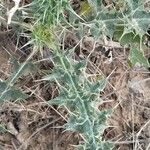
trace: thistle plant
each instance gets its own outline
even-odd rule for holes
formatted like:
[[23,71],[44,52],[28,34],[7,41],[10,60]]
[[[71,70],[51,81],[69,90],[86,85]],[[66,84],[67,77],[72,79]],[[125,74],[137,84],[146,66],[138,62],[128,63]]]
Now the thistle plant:
[[113,148],[112,144],[111,144],[107,141],[102,140],[102,135],[104,131],[107,127],[106,122],[107,116],[108,116],[110,112],[108,111],[101,111],[99,110],[97,105],[96,104],[101,102],[102,101],[99,97],[99,92],[103,90],[106,84],[106,79],[102,77],[98,82],[92,83],[84,74],[86,63],[85,61],[76,61],[69,57],[71,55],[64,52],[63,54],[60,50],[56,50],[53,52],[53,56],[54,55],[52,60],[54,64],[54,68],[50,75],[46,76],[43,80],[54,81],[58,84],[59,88],[59,96],[54,99],[50,100],[49,103],[52,104],[56,105],[63,106],[68,110],[69,114],[69,118],[67,122],[64,126],[65,129],[71,131],[75,131],[81,133],[84,138],[84,144],[83,144],[76,146],[80,149],[91,150],[109,150]]
[[[101,101],[99,97],[99,92],[103,90],[106,84],[106,80],[103,78],[95,83],[91,82],[85,75],[86,62],[82,61],[76,61],[72,59],[71,54],[60,50],[59,47],[57,49],[53,49],[53,56],[52,60],[54,64],[54,68],[50,75],[47,76],[42,80],[55,81],[59,87],[59,96],[49,101],[50,104],[55,105],[64,106],[68,110],[69,114],[69,118],[67,122],[64,126],[65,130],[74,131],[81,133],[84,139],[84,143],[77,145],[78,149],[91,150],[108,150],[113,149],[113,144],[109,144],[111,143],[102,139],[102,135],[104,131],[107,127],[106,122],[108,116],[110,112],[108,111],[100,111],[96,104]],[[129,58],[134,65],[137,61],[146,66],[148,66],[147,61],[143,54],[140,50],[143,37],[149,27],[150,21],[149,19],[150,13],[145,10],[143,1],[133,0],[127,0],[120,3],[118,1],[117,5],[110,10],[107,10],[104,6],[101,0],[93,0],[95,1],[88,0],[90,8],[90,14],[85,16],[80,16],[75,12],[71,9],[69,4],[65,3],[65,8],[61,11],[56,10],[55,8],[59,8],[55,3],[53,9],[57,12],[53,19],[54,23],[49,23],[55,25],[61,24],[63,28],[67,28],[66,21],[78,30],[83,33],[82,38],[84,37],[84,32],[82,32],[87,26],[90,32],[93,37],[98,39],[103,37],[103,35],[108,36],[112,39],[116,36],[118,41],[122,41],[125,44],[131,44],[131,42],[137,43],[134,45],[132,45],[133,49],[132,48]],[[63,16],[65,11],[68,13],[68,20]],[[126,43],[126,40],[129,36],[132,39]],[[117,28],[121,29],[118,33]],[[136,44],[139,45],[135,48]]]
[[[72,54],[73,50],[61,50],[59,41],[63,40],[61,39],[56,40],[58,30],[62,30],[61,34],[67,30],[74,29],[81,39],[87,35],[86,28],[90,33],[90,35],[97,39],[103,39],[104,36],[117,41],[123,45],[127,45],[131,47],[129,57],[130,62],[134,65],[138,62],[147,67],[149,66],[147,59],[144,57],[142,49],[143,36],[146,34],[150,24],[150,12],[144,7],[147,1],[137,0],[129,0],[119,1],[117,0],[112,2],[111,7],[106,7],[102,0],[89,0],[85,3],[83,3],[82,8],[84,8],[84,16],[82,12],[78,13],[72,9],[70,1],[66,0],[33,0],[31,4],[26,7],[18,8],[18,11],[22,10],[26,11],[28,15],[26,16],[30,21],[32,29],[26,28],[29,32],[33,47],[36,47],[41,51],[45,45],[52,51],[51,59],[54,65],[53,71],[41,80],[48,80],[46,81],[56,82],[59,88],[59,96],[49,101],[50,105],[55,105],[62,106],[68,110],[69,116],[68,120],[64,127],[66,130],[78,132],[83,136],[83,140],[77,147],[78,149],[85,150],[109,150],[113,149],[113,142],[105,141],[102,136],[104,131],[107,127],[106,122],[111,111],[107,110],[99,110],[98,106],[102,101],[99,96],[100,91],[104,90],[107,80],[105,77],[101,76],[101,78],[95,82],[92,82],[89,78],[86,69],[87,64],[86,60],[79,60],[77,61],[73,59]],[[27,61],[20,66],[16,69],[8,81],[4,82],[0,81],[0,93],[1,91],[0,99],[10,99],[14,95],[20,95],[14,98],[22,97],[14,87],[16,81],[22,74],[29,61]],[[8,91],[11,91],[9,98],[5,96],[9,95]]]
[[[70,131],[79,132],[85,138],[81,145],[77,145],[78,149],[95,150],[108,150],[113,148],[113,145],[108,142],[109,141],[102,140],[102,135],[104,131],[107,127],[106,123],[107,117],[110,113],[109,111],[100,111],[96,105],[96,104],[101,102],[99,96],[99,92],[105,88],[106,83],[106,79],[103,77],[98,81],[94,83],[92,82],[84,75],[86,66],[86,61],[77,61],[72,58],[72,50],[64,51],[60,50],[59,46],[59,43],[56,44],[54,38],[54,32],[51,32],[51,29],[55,26],[55,30],[57,33],[57,27],[59,28],[61,23],[63,28],[67,28],[67,21],[64,15],[65,10],[70,16],[76,17],[72,20],[80,19],[80,17],[71,9],[70,5],[65,1],[60,1],[56,2],[43,0],[41,4],[39,0],[33,6],[37,7],[37,5],[41,5],[35,14],[34,18],[39,18],[35,24],[35,27],[32,33],[32,39],[37,42],[34,43],[39,46],[39,50],[44,45],[49,47],[52,51],[52,56],[51,58],[54,65],[53,71],[48,75],[41,80],[56,82],[59,88],[59,96],[54,99],[50,100],[48,103],[52,105],[64,106],[68,110],[69,118],[67,122],[64,126],[65,129]],[[43,15],[41,17],[37,15]],[[61,3],[62,7],[59,6]],[[55,44],[55,46],[50,46]]]

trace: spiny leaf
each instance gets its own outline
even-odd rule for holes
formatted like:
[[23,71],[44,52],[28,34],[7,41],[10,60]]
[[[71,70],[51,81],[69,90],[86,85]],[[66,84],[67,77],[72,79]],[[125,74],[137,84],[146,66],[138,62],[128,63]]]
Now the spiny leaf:
[[18,64],[20,63],[16,61],[18,60],[15,60],[13,61],[14,65],[13,71],[11,75],[7,81],[12,83],[10,84],[13,85],[17,80],[17,79],[23,75],[27,75],[28,74],[36,71],[36,68],[34,64],[30,62],[25,62],[21,64]]
[[134,65],[137,63],[141,64],[146,67],[149,67],[149,65],[148,61],[145,57],[142,51],[139,50],[135,48],[131,48],[130,50],[129,57],[130,62]]
[[97,93],[104,90],[105,86],[106,86],[107,80],[105,79],[99,79],[101,80],[97,81],[94,83],[87,82],[87,84],[89,88],[90,93],[96,94]]
[[13,88],[8,90],[0,97],[0,101],[11,100],[20,100],[21,99],[22,100],[28,98],[28,95],[24,93],[23,93],[19,90],[17,90]]
[[65,104],[66,100],[67,99],[64,100],[63,96],[60,100],[60,97],[53,99],[47,102],[51,105],[57,105],[61,106]]
[[133,28],[135,29],[136,33],[137,33],[142,36],[146,33],[149,27],[150,23],[150,12],[137,10],[136,12],[135,10],[135,12],[132,17],[133,17],[131,23]]
[[120,42],[122,45],[126,45],[127,43],[127,45],[131,43],[138,43],[139,44],[141,39],[139,35],[135,35],[135,33],[131,32],[129,33],[127,33],[122,36],[120,40]]
[[75,75],[80,75],[82,71],[82,69],[84,69],[86,65],[86,62],[85,61],[81,61],[79,62],[75,62],[74,67],[73,65],[74,69],[73,71],[77,74]]
[[28,96],[28,95],[24,93],[19,90],[12,88],[13,89],[9,89],[7,90],[2,92],[0,96],[0,102],[8,100],[8,101],[11,100],[21,100],[19,99],[23,100],[29,97]]

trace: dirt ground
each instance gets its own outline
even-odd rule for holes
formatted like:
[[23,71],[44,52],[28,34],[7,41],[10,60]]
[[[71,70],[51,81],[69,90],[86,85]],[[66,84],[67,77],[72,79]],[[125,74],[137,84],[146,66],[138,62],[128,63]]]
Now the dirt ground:
[[[107,122],[108,126],[103,136],[106,139],[114,141],[117,150],[150,150],[150,72],[148,69],[138,65],[131,67],[128,61],[128,56],[129,50],[124,48],[111,48],[112,60],[98,49],[93,49],[93,44],[88,41],[82,43],[81,47],[77,47],[76,51],[76,55],[83,58],[88,58],[89,61],[87,71],[93,74],[100,73],[107,77],[108,77],[108,83],[103,93],[100,93],[103,103],[99,105],[99,109],[112,109],[113,113]],[[78,133],[69,132],[64,130],[63,126],[67,120],[67,113],[65,109],[50,105],[46,102],[58,94],[58,90],[56,85],[38,81],[42,74],[38,71],[36,74],[24,76],[20,78],[17,84],[31,96],[26,101],[4,102],[0,104],[0,150],[73,150],[75,149],[74,145],[78,145],[82,138]],[[5,80],[10,75],[12,66],[10,62],[10,56],[15,56],[18,60],[23,61],[28,56],[27,52],[18,50],[24,43],[24,39],[20,39],[20,45],[16,46],[16,38],[12,31],[8,32],[1,29],[0,34],[0,79]],[[66,38],[66,47],[73,47],[76,43],[75,36],[71,37],[70,36]],[[40,64],[40,69],[48,70],[51,66],[50,62],[42,61]],[[150,58],[150,48],[146,47],[145,52],[146,56]]]

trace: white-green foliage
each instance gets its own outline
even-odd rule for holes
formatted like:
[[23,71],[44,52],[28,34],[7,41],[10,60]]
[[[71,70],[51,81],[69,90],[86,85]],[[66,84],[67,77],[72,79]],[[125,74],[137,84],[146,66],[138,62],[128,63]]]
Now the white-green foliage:
[[[78,27],[78,31],[81,37],[83,37],[86,33],[82,32],[85,27],[89,27],[89,29],[93,37],[97,39],[99,38],[103,38],[103,35],[107,36],[113,39],[118,41],[123,45],[131,45],[131,50],[130,54],[129,55],[129,59],[131,63],[135,64],[135,60],[134,58],[138,56],[141,59],[136,59],[136,62],[140,63],[147,67],[149,65],[147,61],[142,52],[141,53],[142,49],[143,38],[150,26],[150,10],[145,9],[145,6],[148,1],[144,0],[128,0],[112,1],[115,3],[113,7],[109,9],[106,9],[103,4],[102,0],[88,0],[90,6],[93,8],[91,14],[90,12],[89,18],[87,17],[85,22],[81,21],[78,22],[79,26]],[[136,48],[137,52],[136,54],[135,50]],[[132,50],[133,47],[134,50]],[[133,58],[134,60],[131,59]]]
[[[147,61],[143,54],[139,51],[142,50],[142,46],[143,36],[148,33],[146,32],[150,26],[150,12],[145,7],[147,1],[143,0],[127,0],[123,1],[121,0],[117,0],[113,1],[112,6],[109,10],[104,5],[103,0],[87,0],[91,8],[90,14],[85,16],[87,17],[80,16],[72,9],[70,3],[65,0],[54,1],[54,0],[47,1],[49,0],[39,0],[37,1],[33,1],[33,8],[32,8],[35,20],[41,24],[46,25],[50,27],[54,25],[57,26],[61,26],[64,28],[72,27],[76,29],[77,32],[81,39],[86,35],[86,28],[88,28],[92,36],[96,38],[103,38],[103,35],[107,36],[118,41],[123,45],[130,45],[134,43],[134,46],[132,45],[133,48],[137,50],[139,54],[142,54],[142,59],[138,59],[140,63],[144,63],[141,61]],[[128,57],[132,64],[132,60],[134,53],[129,53],[133,55]],[[147,66],[149,65],[147,62]]]
[[34,70],[34,67],[32,63],[28,62],[22,63],[24,64],[20,64],[17,62],[18,61],[14,59],[13,62],[13,70],[10,76],[7,80],[3,81],[1,79],[0,84],[0,101],[13,100],[21,99],[25,99],[29,96],[28,95],[24,93],[20,90],[15,87],[15,83],[17,82],[18,78],[25,74],[26,73],[30,70]]
[[84,75],[83,72],[86,63],[84,61],[80,61],[78,62],[74,60],[67,56],[67,54],[60,51],[54,51],[53,55],[54,68],[50,75],[46,76],[43,80],[54,81],[58,84],[60,91],[59,96],[54,99],[49,101],[50,104],[53,104],[67,107],[67,110],[69,110],[69,117],[70,115],[68,122],[63,126],[67,129],[65,130],[76,131],[83,135],[85,139],[85,143],[83,145],[79,145],[80,149],[91,150],[108,150],[112,149],[113,146],[108,142],[102,140],[102,135],[105,129],[107,128],[106,123],[107,116],[109,115],[109,111],[100,111],[96,106],[96,102],[100,103],[99,92],[103,90],[106,84],[106,80],[103,78],[98,81],[95,83],[90,82]]
[[[150,12],[147,11],[144,6],[145,6],[146,1],[142,0],[126,0],[122,2],[124,6],[120,6],[119,10],[114,6],[111,10],[107,10],[104,6],[103,7],[102,0],[93,0],[95,1],[88,0],[92,8],[93,6],[93,15],[91,18],[91,22],[87,21],[88,25],[95,31],[100,31],[97,33],[101,33],[98,36],[102,33],[111,37],[112,37],[114,32],[115,32],[116,26],[124,26],[124,31],[122,37],[127,33],[133,32],[136,36],[137,34],[141,37],[146,33],[148,28],[150,24]],[[93,36],[95,35],[94,33]]]
[[149,63],[147,59],[143,56],[143,52],[138,50],[139,49],[133,48],[130,50],[129,59],[133,66],[134,65],[138,63],[139,63],[145,67],[149,67],[150,64]]
[[[142,0],[116,0],[112,1],[117,5],[107,9],[103,3],[103,0],[87,0],[91,8],[89,15],[83,16],[78,15],[71,7],[69,0],[33,0],[26,11],[30,20],[34,30],[29,30],[36,46],[42,47],[45,45],[52,49],[53,55],[52,60],[54,63],[54,68],[50,75],[48,75],[42,80],[54,81],[58,84],[60,92],[58,97],[50,101],[48,103],[66,107],[69,113],[69,118],[67,122],[63,127],[67,130],[76,131],[82,134],[85,141],[76,147],[82,150],[109,150],[113,148],[113,145],[101,138],[105,129],[107,128],[106,123],[107,118],[110,113],[109,111],[101,111],[96,107],[97,101],[100,103],[99,92],[103,90],[106,84],[106,80],[103,78],[96,82],[92,82],[83,74],[86,66],[86,62],[73,60],[71,56],[65,52],[54,48],[61,44],[57,42],[57,46],[50,46],[50,43],[55,42],[54,38],[52,34],[57,34],[57,29],[62,30],[62,32],[72,28],[79,33],[77,33],[81,39],[86,36],[87,28],[93,37],[97,39],[107,36],[118,41],[122,44],[133,44],[134,49],[131,49],[129,59],[134,64],[139,62],[148,67],[147,61],[143,55],[143,53],[139,51],[139,47],[141,47],[142,39],[150,25],[150,12],[144,8],[146,1]],[[14,88],[14,84],[20,75],[22,75],[22,71],[26,68],[26,62],[20,66],[16,65],[16,69],[8,81],[4,82],[0,81],[0,90],[1,94],[0,100],[8,100],[13,98],[17,99],[23,97],[19,91]],[[10,96],[5,98],[5,95]],[[50,31],[53,29],[52,33]]]
[[13,100],[22,99],[26,99],[28,96],[20,91],[20,90],[17,89],[13,86],[9,86],[9,83],[0,81],[0,94],[1,92],[0,97],[0,101]]
[[[50,75],[46,76],[43,80],[55,81],[58,85],[60,90],[59,96],[54,99],[49,101],[49,103],[61,106],[65,106],[69,112],[69,118],[67,122],[64,126],[67,130],[76,131],[82,134],[85,140],[83,144],[77,146],[79,149],[88,150],[109,150],[113,148],[113,145],[108,142],[102,140],[102,135],[104,131],[107,127],[105,123],[108,115],[108,111],[101,111],[96,108],[94,104],[98,99],[98,93],[104,89],[106,80],[102,79],[96,83],[92,83],[83,75],[82,69],[85,69],[85,62],[76,62],[69,57],[61,51],[55,49],[53,52],[53,56],[54,68]],[[69,4],[65,3],[65,7],[58,7],[61,1],[55,3],[52,1],[48,1],[42,1],[47,3],[47,8],[45,12],[45,6],[41,7],[42,13],[39,12],[39,14],[45,14],[41,23],[55,25],[61,24],[63,28],[67,28],[66,21],[75,28],[79,33],[82,39],[85,35],[84,31],[86,27],[88,27],[93,37],[98,38],[102,37],[102,35],[108,36],[112,38],[117,37],[117,40],[122,42],[124,44],[131,44],[133,41],[139,45],[142,40],[144,33],[145,35],[150,23],[150,13],[144,9],[144,3],[139,0],[127,0],[123,2],[123,8],[107,10],[104,6],[101,0],[87,0],[92,8],[92,11],[88,17],[82,18],[79,16],[71,9]],[[139,58],[141,59],[135,59],[134,53],[130,53],[130,61],[134,63],[139,61],[144,63],[145,66],[146,61],[141,52]],[[66,10],[67,16],[67,20],[63,15]],[[121,28],[120,32],[115,33],[117,28]],[[49,14],[49,9],[52,9],[53,14]],[[131,41],[127,41],[128,37],[130,37]],[[48,2],[52,3],[50,6]]]
[[70,4],[68,0],[33,0],[32,5],[32,9],[31,14],[32,14],[34,18],[36,23],[39,22],[41,23],[39,24],[47,25],[51,27],[53,25],[58,25],[62,20],[65,21],[65,17],[64,10],[66,10],[68,8],[72,9],[71,8],[69,4]]

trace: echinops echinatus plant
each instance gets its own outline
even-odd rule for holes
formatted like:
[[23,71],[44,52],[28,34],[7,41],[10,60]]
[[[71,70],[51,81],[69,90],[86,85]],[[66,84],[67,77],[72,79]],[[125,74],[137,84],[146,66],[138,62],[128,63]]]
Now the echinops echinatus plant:
[[[123,45],[127,45],[131,47],[129,55],[129,59],[132,64],[140,63],[146,67],[150,66],[143,54],[142,49],[143,36],[146,34],[150,24],[150,12],[145,8],[146,0],[136,0],[112,1],[111,7],[106,7],[103,0],[89,0],[81,3],[81,12],[78,14],[71,6],[71,1],[65,0],[33,0],[30,6],[28,4],[28,17],[33,28],[33,30],[28,29],[34,44],[36,46],[41,50],[45,45],[53,52],[51,58],[54,66],[53,71],[41,80],[56,82],[59,88],[59,96],[49,101],[51,105],[63,106],[68,110],[69,118],[67,122],[64,126],[65,130],[74,131],[80,133],[84,139],[82,143],[76,146],[78,149],[85,150],[111,150],[114,146],[111,141],[106,141],[102,137],[104,131],[107,127],[106,123],[107,119],[111,112],[108,110],[99,110],[96,102],[103,102],[99,97],[99,93],[104,90],[107,80],[105,77],[101,77],[98,81],[94,82],[90,81],[85,75],[85,71],[87,62],[84,60],[74,60],[72,57],[72,50],[60,50],[60,39],[56,41],[54,33],[62,29],[61,35],[68,30],[74,29],[82,40],[87,35],[87,31],[96,39],[103,39],[104,36],[112,40],[115,40],[119,42]],[[12,85],[3,83],[0,83],[2,85],[0,91],[11,89]]]
[[[96,102],[100,100],[99,96],[99,92],[105,88],[106,83],[106,79],[102,78],[95,83],[91,82],[84,74],[86,62],[82,61],[76,61],[72,59],[71,55],[57,48],[58,49],[53,49],[53,55],[52,60],[54,64],[54,68],[50,75],[47,75],[43,80],[51,81],[55,81],[59,87],[59,96],[49,101],[50,104],[55,105],[63,106],[68,109],[69,114],[69,118],[67,122],[64,126],[65,129],[71,131],[75,131],[83,135],[84,140],[81,144],[77,145],[77,148],[83,150],[111,150],[114,146],[112,142],[106,141],[101,137],[107,127],[106,122],[107,118],[110,113],[108,110],[104,111],[100,111],[96,105]],[[132,46],[130,51],[134,50],[134,53],[130,53],[129,59],[134,65],[137,61],[145,66],[149,65],[146,59],[141,51],[141,45],[144,35],[149,27],[150,21],[150,13],[144,7],[145,2],[138,0],[126,0],[121,2],[117,1],[117,5],[109,10],[106,8],[101,0],[88,0],[88,5],[86,4],[87,9],[86,10],[82,4],[82,6],[86,11],[86,15],[78,14],[70,8],[70,5],[61,1],[56,4],[50,6],[54,12],[50,15],[48,15],[46,11],[42,21],[43,24],[62,26],[62,27],[67,29],[72,28],[76,29],[77,32],[82,33],[81,38],[85,36],[84,30],[87,26],[91,34],[95,39],[103,38],[103,35],[107,36],[113,39],[117,28],[122,28],[120,35],[117,35],[117,40],[130,45],[134,41],[135,44]],[[50,19],[45,19],[47,15],[50,16],[52,15],[53,19],[51,18],[53,22],[44,22]],[[129,35],[133,40],[125,42]],[[64,13],[66,13],[68,18],[65,18]],[[138,52],[138,56],[136,55],[135,48]],[[59,7],[60,2],[64,6]],[[134,40],[135,38],[139,40]]]
[[69,112],[69,118],[67,122],[64,126],[65,129],[71,131],[75,131],[81,133],[85,140],[83,144],[76,146],[80,149],[91,150],[109,150],[113,148],[113,145],[107,141],[103,140],[102,139],[102,135],[104,131],[107,127],[106,122],[107,116],[111,113],[108,111],[100,111],[96,105],[96,102],[100,103],[99,93],[101,90],[102,92],[105,87],[106,83],[106,79],[102,77],[99,81],[95,82],[95,83],[90,81],[84,76],[84,72],[86,64],[86,62],[84,61],[76,61],[70,58],[66,52],[63,52],[59,50],[55,50],[53,53],[53,59],[52,59],[55,67],[54,68],[50,75],[47,75],[43,80],[51,81],[55,81],[58,84],[59,88],[59,96],[49,101],[50,104],[58,105],[60,106],[64,106]]

